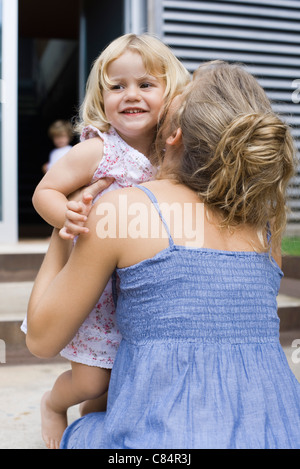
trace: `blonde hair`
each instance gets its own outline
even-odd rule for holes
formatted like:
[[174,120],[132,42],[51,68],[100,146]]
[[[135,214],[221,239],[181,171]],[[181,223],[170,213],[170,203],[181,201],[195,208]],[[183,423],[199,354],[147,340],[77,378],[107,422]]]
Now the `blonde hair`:
[[77,131],[81,132],[84,126],[89,125],[93,125],[101,131],[105,132],[109,130],[110,126],[105,113],[103,95],[103,91],[109,88],[110,82],[108,76],[108,68],[110,64],[128,50],[136,52],[141,55],[147,73],[163,80],[165,84],[164,103],[162,111],[162,117],[166,112],[167,108],[175,95],[180,93],[184,87],[190,80],[190,76],[188,72],[172,52],[171,49],[155,37],[145,33],[141,35],[127,34],[116,39],[104,50],[94,63],[87,82],[85,99],[81,107],[81,120],[77,126]]
[[184,153],[177,176],[178,180],[196,191],[207,206],[221,214],[222,221],[220,226],[230,228],[243,224],[248,224],[256,228],[264,250],[268,251],[270,247],[266,242],[267,223],[271,224],[272,246],[280,247],[281,237],[286,225],[287,214],[286,193],[287,186],[295,171],[296,163],[294,143],[288,126],[272,111],[271,104],[264,91],[253,76],[237,64],[230,64],[220,61],[214,61],[201,65],[194,75],[194,81],[189,89],[175,118],[177,124],[182,128]]
[[67,134],[70,139],[71,140],[73,136],[73,127],[71,123],[71,122],[64,120],[57,120],[51,124],[48,130],[48,134],[51,139],[52,139],[63,134]]

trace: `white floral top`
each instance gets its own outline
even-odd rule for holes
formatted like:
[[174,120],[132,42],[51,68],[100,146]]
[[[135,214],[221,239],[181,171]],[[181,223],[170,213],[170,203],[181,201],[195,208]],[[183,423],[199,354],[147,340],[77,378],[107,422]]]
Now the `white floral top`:
[[92,126],[88,126],[83,131],[81,137],[81,141],[95,137],[99,137],[103,140],[104,146],[104,152],[103,157],[98,167],[93,176],[92,183],[101,178],[107,176],[114,177],[119,187],[127,187],[149,181],[154,178],[156,172],[154,168],[147,157],[127,144],[119,135],[113,127],[105,134]]
[[[115,307],[112,295],[112,280],[110,279],[101,297],[70,343],[61,351],[61,355],[69,360],[85,364],[91,366],[96,366],[106,368],[112,368],[114,360],[121,338],[121,336],[115,322]],[[115,181],[101,195],[108,191],[141,183],[154,179],[156,171],[146,156],[128,145],[118,134],[113,127],[106,133],[101,132],[96,128],[92,126],[88,126],[83,131],[81,137],[81,141],[91,138],[100,137],[104,143],[104,153],[98,167],[93,176],[91,183],[103,177],[114,177]]]

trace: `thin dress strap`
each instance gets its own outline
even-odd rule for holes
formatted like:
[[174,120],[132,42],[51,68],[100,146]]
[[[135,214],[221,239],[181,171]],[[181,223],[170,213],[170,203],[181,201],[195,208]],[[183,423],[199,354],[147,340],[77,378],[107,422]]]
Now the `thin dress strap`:
[[143,186],[137,185],[133,186],[140,189],[149,197],[149,198],[153,204],[157,211],[162,221],[168,235],[169,241],[169,245],[172,246],[174,245],[174,242],[172,238],[170,233],[169,228],[162,214],[160,209],[159,204],[154,194],[147,188]]
[[271,229],[269,221],[267,223],[267,240],[268,244],[271,244]]
[[266,226],[267,230],[267,241],[269,248],[269,252],[271,256],[272,254],[272,238],[270,222],[268,221]]

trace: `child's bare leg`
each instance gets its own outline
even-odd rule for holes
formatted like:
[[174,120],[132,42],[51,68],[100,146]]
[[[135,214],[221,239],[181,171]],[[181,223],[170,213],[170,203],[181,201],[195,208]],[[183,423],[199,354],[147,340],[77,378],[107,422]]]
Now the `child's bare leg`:
[[107,401],[107,393],[103,394],[103,395],[96,399],[90,400],[85,401],[80,404],[80,415],[83,416],[90,413],[97,412],[102,412],[106,411]]
[[42,398],[41,403],[41,416],[42,436],[46,446],[50,449],[58,449],[61,438],[64,431],[67,426],[67,412],[68,404],[66,408],[62,403],[64,399],[60,400],[61,396],[63,399],[64,392],[71,388],[72,375],[71,369],[58,377],[51,391],[46,392]]
[[96,367],[92,367],[77,363],[72,363],[72,370],[66,372],[59,376],[50,392],[48,392],[43,396],[41,404],[42,426],[42,436],[48,448],[53,449],[58,449],[62,435],[67,425],[67,409],[72,406],[91,399],[96,399],[107,391],[110,377],[110,370]]

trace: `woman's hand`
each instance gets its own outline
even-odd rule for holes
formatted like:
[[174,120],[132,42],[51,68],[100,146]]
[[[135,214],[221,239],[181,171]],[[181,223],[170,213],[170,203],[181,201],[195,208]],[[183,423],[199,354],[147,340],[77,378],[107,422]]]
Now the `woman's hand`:
[[92,207],[92,203],[94,198],[110,186],[114,180],[113,178],[102,178],[91,185],[77,191],[70,196],[66,206],[67,210],[66,213],[66,217],[64,225],[59,232],[59,236],[63,239],[68,240],[73,239],[77,236],[83,233],[88,233],[89,230],[84,226]]

